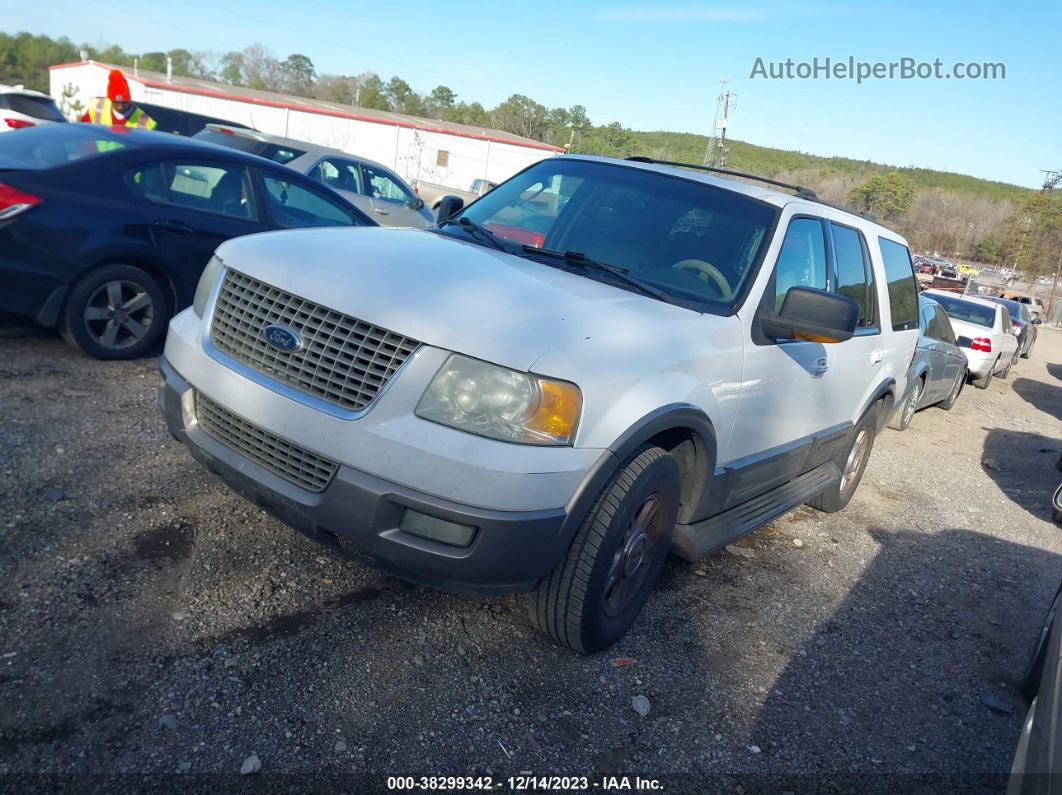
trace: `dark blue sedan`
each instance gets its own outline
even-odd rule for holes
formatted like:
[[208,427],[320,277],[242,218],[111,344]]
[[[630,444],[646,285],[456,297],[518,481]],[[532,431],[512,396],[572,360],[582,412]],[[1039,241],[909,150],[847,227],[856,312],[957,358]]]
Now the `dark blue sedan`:
[[0,311],[32,318],[42,325],[59,328],[69,343],[100,359],[129,359],[150,352],[165,331],[170,316],[191,303],[199,277],[217,246],[230,238],[268,230],[300,227],[377,225],[344,198],[309,178],[260,157],[168,134],[138,130],[115,130],[88,124],[47,125],[0,137]]
[[905,430],[910,424],[916,411],[935,404],[948,411],[955,405],[967,378],[967,359],[958,344],[948,316],[937,302],[922,295],[919,299],[919,325],[920,333],[916,350],[908,375],[907,394],[899,404],[889,426],[897,430]]

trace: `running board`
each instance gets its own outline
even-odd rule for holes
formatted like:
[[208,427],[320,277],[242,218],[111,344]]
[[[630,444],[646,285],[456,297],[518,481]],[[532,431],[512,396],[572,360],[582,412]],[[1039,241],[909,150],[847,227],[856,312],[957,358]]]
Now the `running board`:
[[721,547],[763,526],[805,503],[837,483],[842,476],[836,462],[829,461],[796,478],[742,504],[693,525],[677,524],[672,543],[672,552],[690,562],[702,559]]

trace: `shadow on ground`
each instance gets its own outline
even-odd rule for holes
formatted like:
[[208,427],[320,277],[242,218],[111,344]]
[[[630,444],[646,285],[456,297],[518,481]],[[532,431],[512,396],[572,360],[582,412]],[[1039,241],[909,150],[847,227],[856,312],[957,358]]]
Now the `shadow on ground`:
[[987,435],[984,443],[981,461],[982,468],[1008,498],[1039,519],[1051,522],[1051,495],[1058,485],[1059,479],[1056,463],[1062,450],[1062,440],[1037,433],[1016,431],[999,428],[985,428]]

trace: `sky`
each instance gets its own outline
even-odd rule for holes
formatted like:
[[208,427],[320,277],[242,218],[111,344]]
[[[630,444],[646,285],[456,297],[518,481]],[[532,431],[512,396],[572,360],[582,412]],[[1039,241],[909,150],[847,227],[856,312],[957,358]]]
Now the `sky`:
[[[337,0],[316,0],[311,4],[257,0],[140,2],[51,0],[46,3],[0,0],[0,29],[69,37],[77,43],[116,43],[132,53],[183,48],[225,52],[259,41],[281,58],[296,51],[310,56],[319,73],[398,75],[423,93],[442,83],[456,91],[459,99],[492,106],[514,93],[524,94],[549,107],[583,105],[596,125],[616,121],[634,129],[711,133],[722,79],[735,96],[727,135],[754,144],[910,166],[935,168],[1034,187],[1043,183],[1041,169],[1062,170],[1061,3],[1019,1],[997,2],[926,0],[885,3],[760,0],[713,2],[454,2],[365,3]],[[889,63],[907,57],[928,64],[939,58],[945,73],[956,63],[1004,63],[1006,79],[853,80],[839,79],[765,79],[751,75],[757,62],[808,62],[814,59]]]

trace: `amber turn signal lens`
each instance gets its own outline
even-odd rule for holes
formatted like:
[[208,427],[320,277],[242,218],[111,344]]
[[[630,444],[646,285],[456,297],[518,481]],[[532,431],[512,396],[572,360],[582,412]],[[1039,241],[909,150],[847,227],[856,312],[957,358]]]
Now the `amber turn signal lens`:
[[526,423],[527,428],[547,435],[560,442],[570,442],[574,435],[581,408],[581,395],[579,390],[574,384],[538,379],[540,394],[539,404]]

